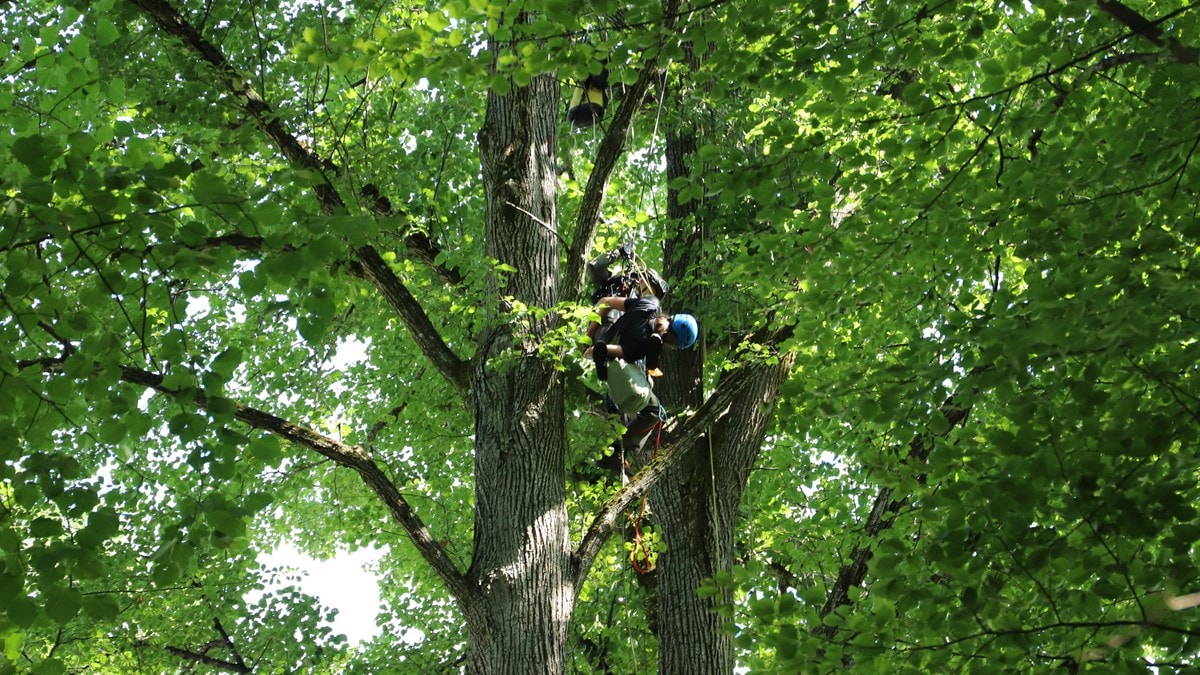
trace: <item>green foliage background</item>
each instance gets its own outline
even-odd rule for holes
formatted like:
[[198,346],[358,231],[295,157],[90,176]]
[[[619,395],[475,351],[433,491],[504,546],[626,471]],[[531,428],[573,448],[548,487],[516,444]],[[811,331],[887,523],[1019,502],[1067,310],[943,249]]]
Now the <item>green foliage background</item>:
[[[369,450],[464,569],[470,562],[473,422],[448,383],[427,363],[396,316],[350,263],[352,248],[369,243],[381,249],[454,352],[468,360],[488,302],[477,150],[486,87],[516,87],[547,71],[569,82],[606,65],[613,83],[632,82],[643,63],[669,64],[667,81],[640,114],[603,209],[600,248],[634,237],[657,266],[668,189],[697,204],[707,273],[672,282],[705,287],[706,381],[754,356],[741,339],[763,325],[791,326],[796,365],[742,506],[736,568],[699,592],[735,591],[726,613],[742,665],[756,673],[851,668],[868,672],[1192,670],[1198,647],[1198,479],[1197,149],[1200,145],[1200,17],[1187,2],[714,2],[689,5],[676,31],[662,31],[656,2],[388,3],[183,2],[176,6],[273,110],[270,116],[327,163],[304,167],[287,161],[222,83],[225,76],[158,29],[137,5],[105,0],[95,3],[6,2],[0,24],[0,494],[0,670],[154,672],[184,667],[170,646],[192,652],[230,632],[211,654],[273,671],[365,671],[402,662],[417,672],[454,664],[464,646],[455,607],[373,494],[330,461],[237,422],[238,406],[252,406]],[[321,624],[328,610],[291,588],[244,600],[267,579],[254,556],[287,538],[319,557],[347,547],[384,546],[382,638],[353,650]],[[656,649],[622,541],[612,541],[596,564],[573,618],[572,671],[652,669]],[[570,458],[580,469],[569,490],[579,533],[612,487],[583,475],[616,431],[597,415],[571,340],[587,311],[575,305],[552,308],[577,318],[543,347],[582,383],[570,392]],[[562,221],[573,219],[600,138],[562,123],[558,139]],[[702,128],[690,178],[667,185],[660,160],[667,132]],[[539,11],[521,49],[489,73],[485,38],[513,38],[508,12]],[[350,202],[328,214],[310,192],[322,175]],[[415,233],[441,251],[428,265],[405,244]],[[864,583],[843,584],[840,575],[865,556]],[[361,345],[363,359],[331,367],[346,344]],[[128,369],[162,377],[154,395]],[[416,625],[426,638],[414,646],[395,637]]]

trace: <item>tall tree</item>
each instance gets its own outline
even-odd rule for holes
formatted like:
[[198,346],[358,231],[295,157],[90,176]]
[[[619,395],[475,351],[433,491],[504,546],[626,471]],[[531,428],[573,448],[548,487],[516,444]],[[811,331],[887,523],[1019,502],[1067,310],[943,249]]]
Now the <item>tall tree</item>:
[[[432,2],[421,4],[107,0],[97,3],[7,3],[0,19],[0,195],[0,334],[9,348],[0,353],[0,669],[44,672],[305,669],[323,671],[634,672],[709,673],[851,668],[869,670],[1185,669],[1195,658],[1196,557],[1195,206],[1198,77],[1197,14],[1185,3],[696,3]],[[701,317],[704,348],[668,354],[658,390],[674,417],[627,485],[593,466],[622,428],[598,408],[599,390],[581,354],[587,258],[631,237],[674,286],[665,306]],[[316,556],[364,546],[382,547],[383,636],[354,650],[327,629],[328,612],[255,558],[286,538]],[[606,69],[612,88],[603,122],[575,131],[562,115],[574,83]],[[645,545],[657,564],[643,576],[629,564]],[[640,513],[639,543],[613,535]]]

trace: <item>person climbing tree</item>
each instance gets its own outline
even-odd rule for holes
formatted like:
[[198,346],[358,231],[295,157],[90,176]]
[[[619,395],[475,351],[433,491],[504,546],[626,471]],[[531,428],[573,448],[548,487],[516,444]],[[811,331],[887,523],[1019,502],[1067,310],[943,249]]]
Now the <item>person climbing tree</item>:
[[[595,289],[591,297],[592,303],[597,303],[604,297],[640,298],[650,294],[662,300],[669,290],[669,286],[658,272],[648,267],[638,268],[635,263],[632,243],[628,242],[611,252],[600,256],[589,263],[588,270]],[[610,326],[621,316],[622,312],[610,308],[608,312],[602,314],[604,327]],[[588,327],[588,337],[594,339],[596,333],[602,324],[593,322]],[[608,267],[619,260],[624,262],[619,273],[612,273]]]
[[[589,324],[588,335],[593,341],[592,353],[597,366],[597,373],[602,381],[607,379],[607,361],[609,357],[617,357],[628,363],[646,360],[647,370],[655,371],[663,343],[687,349],[695,343],[698,332],[698,324],[692,315],[682,314],[667,316],[660,314],[660,300],[669,290],[668,283],[654,270],[637,263],[632,243],[626,243],[617,249],[590,262],[587,268],[596,287],[591,300],[597,302],[600,321]],[[612,274],[608,267],[619,259],[625,263],[620,274]],[[606,349],[598,349],[602,343]]]
[[[653,373],[657,368],[663,344],[687,349],[694,345],[697,339],[699,327],[694,317],[688,314],[667,315],[662,313],[658,297],[651,295],[634,298],[611,296],[600,298],[598,310],[601,317],[600,327],[594,332],[592,350],[598,376],[602,381],[608,379],[607,364],[609,359],[620,359],[627,363],[646,361],[647,371]],[[606,316],[615,310],[622,313],[615,321],[609,322]]]
[[[597,286],[592,300],[599,303],[600,322],[589,325],[588,334],[593,343],[589,350],[596,365],[598,378],[608,384],[608,403],[615,413],[622,415],[627,429],[614,453],[611,468],[622,468],[625,457],[638,452],[667,418],[666,411],[653,391],[651,376],[659,374],[658,361],[664,344],[686,349],[695,344],[699,328],[695,318],[688,314],[666,315],[661,314],[659,297],[670,290],[664,279],[654,270],[635,265],[631,243],[589,263],[592,280]],[[621,274],[611,275],[607,267],[619,259],[627,262]],[[615,361],[615,367],[610,374],[609,360]]]

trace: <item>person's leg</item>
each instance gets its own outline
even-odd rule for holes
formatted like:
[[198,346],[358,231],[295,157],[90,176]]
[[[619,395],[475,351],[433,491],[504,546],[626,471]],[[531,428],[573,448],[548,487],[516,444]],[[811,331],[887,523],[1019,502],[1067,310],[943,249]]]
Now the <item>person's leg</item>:
[[609,265],[621,258],[620,250],[616,250],[599,256],[588,263],[588,272],[593,285],[598,288],[605,286],[612,275],[609,271]]
[[618,357],[609,357],[607,365],[607,374],[608,394],[624,415],[638,416],[655,401],[652,385],[640,362],[630,363]]
[[651,294],[661,299],[665,298],[670,289],[669,285],[663,277],[654,269],[647,269],[646,274],[646,282],[649,287]]
[[614,309],[609,309],[611,310],[602,316],[601,322],[589,322],[587,333],[589,339],[594,342],[601,340],[608,341],[609,331],[616,320],[624,313]]
[[[655,396],[651,396],[651,402],[634,416],[623,416],[628,428],[619,441],[613,443],[611,454],[604,456],[597,462],[597,466],[622,475],[623,484],[634,472],[630,464],[645,465],[653,456],[653,452],[645,451],[648,446],[656,452],[662,425],[666,418],[666,413]],[[615,414],[621,414],[611,399],[606,399],[606,411]]]
[[627,421],[627,430],[621,440],[622,453],[625,459],[634,458],[641,464],[647,463],[653,457],[653,452],[647,453],[646,450],[649,446],[653,451],[657,451],[662,424],[667,416],[656,396],[652,394],[649,403],[644,407],[631,419]]
[[632,243],[626,243],[617,249],[599,256],[588,263],[588,272],[593,285],[597,289],[604,288],[613,277],[608,268],[613,263],[619,260],[631,260],[633,247]]
[[[621,258],[619,250],[600,256],[588,263],[588,272],[594,288],[591,300],[594,304],[604,297],[616,294],[613,289],[614,281],[608,268],[610,264]],[[590,321],[587,331],[588,338],[593,338],[600,324]],[[615,317],[610,319],[606,316],[605,324],[615,321]]]
[[592,356],[598,379],[603,382],[608,380],[608,371],[607,367],[608,363],[607,344],[602,340],[596,340],[592,346]]
[[[632,244],[626,244],[620,248],[600,256],[588,263],[588,272],[595,288],[592,298],[594,304],[601,298],[614,295],[623,296],[629,290],[624,287],[621,277],[613,277],[608,269],[610,265],[620,259],[628,260],[632,252]],[[603,315],[602,323],[589,322],[586,333],[593,346],[603,342],[609,342],[608,331],[620,316],[621,312],[611,309]],[[604,356],[593,352],[601,380],[605,380],[603,362]]]
[[[613,322],[606,319],[602,324],[593,323],[589,325],[588,336],[591,341],[590,349],[592,350],[591,356],[596,366],[599,379],[604,382],[607,378],[607,344],[618,336],[612,335]],[[584,352],[586,358],[587,347]]]
[[606,471],[625,476],[625,464],[622,449],[619,442],[614,441],[611,445],[609,454],[602,455],[600,459],[596,460],[595,465],[600,468]]

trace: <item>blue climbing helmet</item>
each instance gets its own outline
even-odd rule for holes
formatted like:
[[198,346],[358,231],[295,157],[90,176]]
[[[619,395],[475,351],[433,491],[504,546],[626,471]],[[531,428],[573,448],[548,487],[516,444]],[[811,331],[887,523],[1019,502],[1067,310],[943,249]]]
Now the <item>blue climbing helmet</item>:
[[671,318],[670,329],[676,337],[677,344],[680,349],[687,349],[694,345],[697,339],[698,333],[698,324],[696,320],[692,315],[686,314],[676,314]]

